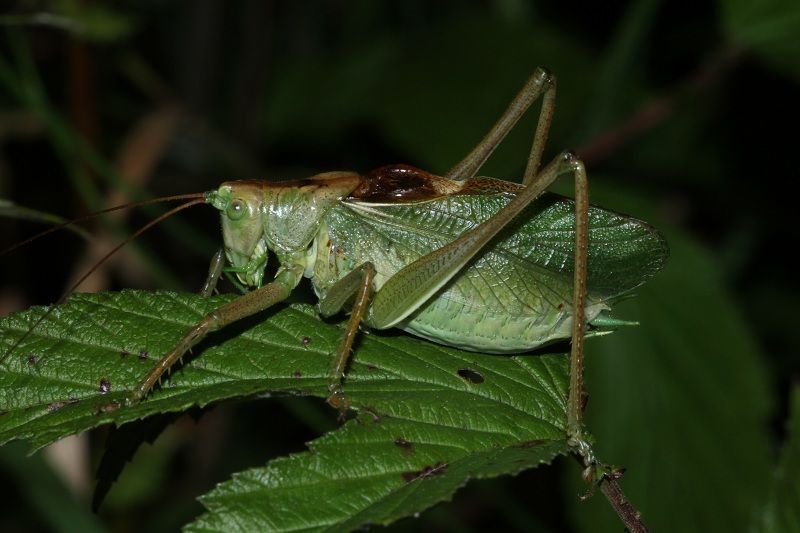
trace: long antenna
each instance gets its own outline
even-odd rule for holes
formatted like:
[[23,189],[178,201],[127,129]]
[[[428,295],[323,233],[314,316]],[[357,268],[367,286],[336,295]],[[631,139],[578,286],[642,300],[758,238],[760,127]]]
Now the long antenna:
[[1,251],[0,252],[0,257],[18,248],[28,244],[40,238],[74,224],[88,220],[115,211],[124,209],[144,206],[164,202],[188,199],[196,199],[203,198],[205,193],[193,193],[189,194],[176,195],[157,198],[134,202],[107,208],[55,225],[29,238],[15,244]]
[[[29,328],[27,332],[14,343],[0,358],[0,364],[4,363],[7,358],[56,308],[56,306],[61,304],[93,273],[114,254],[127,244],[157,224],[179,212],[195,205],[206,203],[203,192],[191,195],[181,195],[181,197],[196,198],[170,210],[146,224],[127,237],[95,263],[83,276],[61,295],[59,299]],[[146,202],[155,203],[155,200],[149,200],[144,202],[111,208],[91,215],[92,216],[124,207],[130,207],[134,205],[145,205]],[[173,200],[178,197],[168,197]],[[156,200],[167,201],[163,198]]]

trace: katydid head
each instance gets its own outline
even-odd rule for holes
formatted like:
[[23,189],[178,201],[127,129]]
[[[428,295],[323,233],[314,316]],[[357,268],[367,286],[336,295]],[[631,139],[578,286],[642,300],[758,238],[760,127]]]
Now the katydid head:
[[232,181],[224,183],[216,190],[206,193],[206,202],[220,210],[226,258],[231,268],[241,282],[249,286],[261,286],[270,249],[274,252],[281,264],[299,264],[303,262],[302,257],[318,230],[323,216],[330,207],[353,191],[361,182],[361,176],[351,172],[330,172],[315,175],[306,179],[281,182],[253,181]]
[[206,193],[206,201],[220,210],[225,253],[230,266],[240,281],[249,286],[261,286],[268,257],[268,249],[264,234],[264,216],[265,206],[262,188],[251,182],[225,182],[217,190]]

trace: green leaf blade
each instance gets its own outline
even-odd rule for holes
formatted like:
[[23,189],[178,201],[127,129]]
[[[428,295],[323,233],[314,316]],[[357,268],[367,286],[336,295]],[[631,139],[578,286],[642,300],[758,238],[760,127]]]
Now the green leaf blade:
[[[545,439],[514,445],[502,445],[496,436],[484,435],[482,446],[451,444],[460,441],[451,434],[451,428],[438,428],[436,424],[389,418],[374,420],[362,417],[357,421],[351,421],[345,427],[310,444],[311,451],[272,461],[267,467],[255,469],[239,474],[200,499],[210,511],[188,527],[190,531],[254,530],[274,531],[330,529],[346,531],[372,524],[387,524],[399,518],[415,514],[449,497],[471,478],[494,476],[536,466],[565,451],[563,441]],[[241,520],[246,512],[246,528]]]
[[[212,340],[198,348],[204,353],[209,345],[208,354],[181,369],[144,403],[116,410],[146,371],[204,314],[231,297],[218,297],[205,300],[195,296],[165,292],[153,293],[125,291],[98,295],[76,294],[66,305],[58,307],[29,334],[29,330],[45,312],[40,307],[4,318],[0,331],[4,355],[23,336],[23,340],[6,358],[0,376],[0,410],[5,412],[0,421],[0,442],[16,438],[30,439],[35,449],[59,438],[110,422],[119,424],[155,413],[181,411],[193,405],[203,406],[223,399],[275,390],[309,394],[314,385],[321,391],[327,366],[325,361],[335,327],[319,340],[322,347],[304,350],[299,336],[293,339],[283,322],[304,321],[313,330],[314,322],[308,312],[289,307],[276,319],[219,345]],[[261,360],[251,356],[253,344],[265,349],[283,346],[282,352]],[[298,355],[303,356],[304,380],[294,378]],[[300,381],[306,389],[297,389]]]
[[[239,530],[352,529],[375,523],[385,524],[422,511],[448,498],[470,479],[502,475],[537,466],[567,452],[565,429],[569,360],[562,354],[496,356],[460,351],[404,335],[362,334],[344,389],[358,417],[310,444],[310,451],[274,460],[267,465],[238,475],[202,498],[209,511],[190,528]],[[127,291],[92,295],[78,294],[37,323],[45,310],[39,307],[0,320],[0,345],[4,353],[13,346],[0,371],[0,442],[24,438],[36,449],[67,435],[109,423],[120,424],[158,414],[176,412],[228,399],[273,394],[327,396],[329,362],[341,335],[341,326],[320,321],[309,305],[294,305],[247,320],[208,337],[193,356],[143,402],[126,406],[125,398],[160,355],[166,352],[199,318],[232,297],[202,298],[196,295],[158,292]]]

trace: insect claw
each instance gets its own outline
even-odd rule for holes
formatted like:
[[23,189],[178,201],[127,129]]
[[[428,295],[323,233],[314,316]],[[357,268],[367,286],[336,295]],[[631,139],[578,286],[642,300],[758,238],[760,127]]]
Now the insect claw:
[[350,403],[339,386],[336,385],[329,388],[330,394],[327,400],[327,403],[338,410],[339,414],[338,418],[340,422],[344,422],[346,420],[347,412],[350,407]]
[[543,67],[539,67],[536,71],[535,76],[535,82],[539,85],[551,85],[554,81],[554,76],[551,71]]

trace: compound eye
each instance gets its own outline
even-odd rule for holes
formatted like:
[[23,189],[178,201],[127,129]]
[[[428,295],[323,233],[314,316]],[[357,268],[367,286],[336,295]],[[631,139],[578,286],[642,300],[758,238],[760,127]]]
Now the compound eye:
[[243,200],[239,199],[234,199],[229,205],[227,209],[226,213],[229,219],[236,221],[242,219],[247,213],[247,205]]

